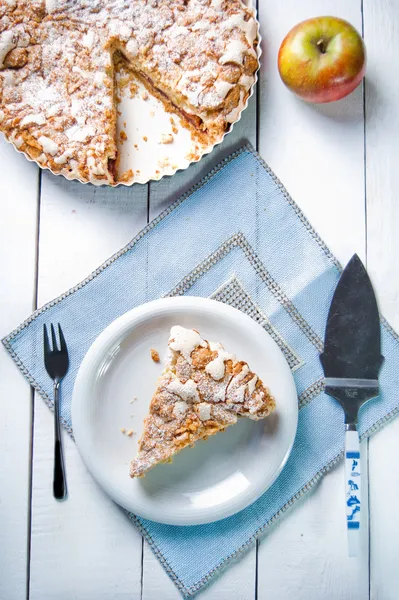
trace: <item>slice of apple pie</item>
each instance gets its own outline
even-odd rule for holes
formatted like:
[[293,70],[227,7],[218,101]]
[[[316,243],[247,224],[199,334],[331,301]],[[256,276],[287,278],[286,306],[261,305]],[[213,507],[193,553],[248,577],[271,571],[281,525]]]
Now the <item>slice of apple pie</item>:
[[198,441],[218,432],[235,423],[240,416],[256,420],[267,417],[275,408],[275,401],[258,377],[250,369],[246,362],[236,360],[235,356],[227,352],[220,343],[206,342],[196,330],[175,326],[171,330],[169,342],[169,354],[167,363],[150,404],[149,413],[145,420],[143,433],[139,442],[139,451],[137,457],[131,462],[130,477],[141,477],[152,467],[163,462],[170,462],[174,454]]

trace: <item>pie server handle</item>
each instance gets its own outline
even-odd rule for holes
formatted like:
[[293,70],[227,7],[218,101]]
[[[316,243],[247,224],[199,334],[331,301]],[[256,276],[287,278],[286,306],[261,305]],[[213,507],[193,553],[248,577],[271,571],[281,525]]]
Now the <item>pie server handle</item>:
[[345,473],[346,513],[349,557],[354,557],[358,556],[360,551],[361,502],[361,464],[360,455],[359,438],[356,426],[352,424],[347,426],[345,445]]

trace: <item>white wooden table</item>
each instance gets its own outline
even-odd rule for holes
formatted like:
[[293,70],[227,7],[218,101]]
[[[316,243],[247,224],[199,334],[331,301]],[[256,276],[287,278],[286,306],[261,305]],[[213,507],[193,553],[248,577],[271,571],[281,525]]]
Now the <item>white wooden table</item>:
[[[125,243],[242,138],[248,138],[274,170],[337,257],[345,264],[355,250],[366,262],[376,288],[382,310],[395,328],[399,328],[399,234],[399,170],[397,156],[399,138],[399,3],[394,0],[259,0],[264,56],[257,92],[238,127],[210,157],[183,173],[155,184],[110,190],[76,184],[40,171],[0,140],[1,203],[0,236],[0,336],[8,333],[36,308],[78,282]],[[52,499],[53,416],[40,398],[35,396],[2,348],[0,356],[0,600],[64,600],[179,599],[179,594],[146,544],[118,507],[105,497],[87,473],[72,441],[64,435],[70,498],[63,504]],[[280,600],[396,600],[399,596],[399,512],[396,505],[399,492],[399,419],[362,445],[368,473],[369,520],[360,559],[347,559],[343,511],[343,475],[342,464],[324,478],[316,489],[287,514],[262,541],[201,594],[203,599]],[[302,18],[330,13],[347,19],[364,33],[369,62],[366,83],[345,100],[325,107],[308,106],[296,99],[280,83],[276,66],[277,49],[286,32]]]

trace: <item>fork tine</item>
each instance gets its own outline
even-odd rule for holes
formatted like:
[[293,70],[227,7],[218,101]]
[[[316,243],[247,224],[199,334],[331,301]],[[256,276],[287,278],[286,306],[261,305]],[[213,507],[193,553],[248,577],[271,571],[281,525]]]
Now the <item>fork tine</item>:
[[56,336],[54,327],[52,323],[51,324],[51,335],[52,339],[53,351],[57,351],[58,349]]
[[67,353],[67,348],[63,332],[60,324],[58,322],[58,329],[60,341],[60,350],[65,353]]
[[49,355],[50,351],[50,347],[47,329],[46,324],[44,324],[43,327],[43,338],[44,350],[44,354],[45,358]]

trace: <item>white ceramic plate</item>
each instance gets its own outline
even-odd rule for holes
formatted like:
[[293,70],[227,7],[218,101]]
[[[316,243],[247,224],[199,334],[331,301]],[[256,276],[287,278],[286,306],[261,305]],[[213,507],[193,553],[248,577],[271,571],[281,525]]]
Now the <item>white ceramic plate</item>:
[[[295,438],[298,414],[297,395],[290,369],[278,346],[262,327],[240,311],[216,301],[195,297],[178,297],[158,300],[141,306],[127,313],[108,326],[92,345],[80,367],[73,394],[72,417],[76,443],[87,468],[107,494],[123,507],[140,516],[163,523],[189,525],[211,522],[234,514],[253,502],[273,483],[287,460]],[[177,324],[199,330],[206,339],[222,342],[228,350],[245,360],[270,389],[276,400],[276,412],[264,421],[240,420],[237,424],[177,455],[171,464],[158,465],[142,479],[129,479],[129,462],[136,454],[143,423],[162,365],[154,363],[150,356],[150,349],[155,347],[161,354],[166,351],[170,327]],[[121,428],[136,431],[132,437],[122,434]]]

